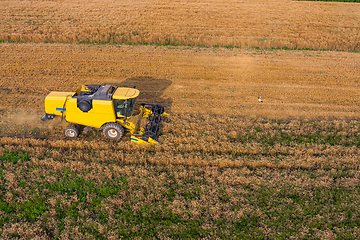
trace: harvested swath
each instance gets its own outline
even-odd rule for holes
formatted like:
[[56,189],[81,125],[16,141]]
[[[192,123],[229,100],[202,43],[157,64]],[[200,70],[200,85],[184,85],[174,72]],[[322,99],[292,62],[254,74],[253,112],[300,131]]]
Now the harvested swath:
[[291,169],[302,168],[307,169],[324,168],[357,169],[359,161],[359,153],[360,139],[357,132],[360,127],[359,121],[331,120],[312,121],[306,120],[268,120],[261,118],[255,119],[239,117],[226,117],[213,115],[179,114],[172,114],[164,125],[159,141],[163,144],[154,146],[144,146],[131,144],[127,136],[121,142],[111,143],[105,140],[87,140],[87,136],[74,140],[70,140],[62,138],[56,139],[49,138],[42,140],[38,139],[16,138],[4,137],[0,139],[0,144],[4,146],[1,151],[18,151],[25,152],[37,158],[50,158],[56,160],[67,161],[104,162],[118,164],[141,164],[148,163],[155,165],[212,166],[225,167],[280,168]]

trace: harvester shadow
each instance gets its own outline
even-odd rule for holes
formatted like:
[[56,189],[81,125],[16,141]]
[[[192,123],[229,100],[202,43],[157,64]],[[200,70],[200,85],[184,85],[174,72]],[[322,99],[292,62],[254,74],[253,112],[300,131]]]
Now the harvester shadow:
[[172,102],[172,98],[163,98],[162,96],[167,88],[172,84],[172,81],[164,79],[157,79],[149,77],[137,77],[129,78],[120,83],[114,84],[120,87],[135,87],[141,92],[136,102],[134,109],[139,109],[141,103],[147,103],[160,104],[164,107],[166,112],[169,113],[171,112]]

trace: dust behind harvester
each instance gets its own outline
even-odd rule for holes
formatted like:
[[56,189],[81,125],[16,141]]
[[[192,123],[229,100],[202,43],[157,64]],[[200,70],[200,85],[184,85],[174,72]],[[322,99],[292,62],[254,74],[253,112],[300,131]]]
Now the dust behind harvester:
[[111,140],[120,140],[126,130],[132,134],[131,141],[140,144],[150,143],[157,145],[162,118],[168,114],[164,112],[164,107],[158,104],[142,103],[137,116],[133,116],[133,110],[136,99],[139,95],[139,90],[132,88],[126,88],[107,85],[83,85],[74,92],[51,92],[45,99],[45,115],[40,119],[44,121],[53,119],[56,116],[60,116],[68,122],[73,124],[65,129],[65,136],[71,138],[75,138],[83,131],[94,129],[102,130],[105,137]]

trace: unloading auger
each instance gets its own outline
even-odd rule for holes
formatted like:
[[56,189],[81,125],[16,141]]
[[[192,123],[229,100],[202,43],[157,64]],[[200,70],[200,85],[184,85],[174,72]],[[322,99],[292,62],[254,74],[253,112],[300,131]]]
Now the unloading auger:
[[164,110],[163,106],[158,104],[142,103],[139,110],[139,114],[135,116],[132,115],[136,99],[139,95],[139,90],[132,88],[119,87],[108,85],[83,85],[74,92],[50,92],[45,99],[45,115],[40,119],[44,121],[51,120],[56,116],[60,116],[71,124],[64,132],[66,137],[71,138],[76,138],[82,131],[86,132],[92,129],[102,130],[105,137],[110,140],[120,140],[126,131],[131,132],[131,142],[139,144],[157,144],[163,117],[168,115]]

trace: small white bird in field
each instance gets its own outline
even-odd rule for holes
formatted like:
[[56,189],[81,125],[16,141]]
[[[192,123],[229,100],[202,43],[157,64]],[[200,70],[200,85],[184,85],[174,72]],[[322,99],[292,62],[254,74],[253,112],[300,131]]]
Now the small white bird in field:
[[261,96],[258,97],[259,103],[263,103],[263,99],[262,101]]

